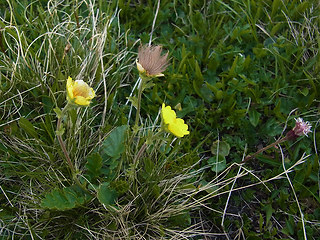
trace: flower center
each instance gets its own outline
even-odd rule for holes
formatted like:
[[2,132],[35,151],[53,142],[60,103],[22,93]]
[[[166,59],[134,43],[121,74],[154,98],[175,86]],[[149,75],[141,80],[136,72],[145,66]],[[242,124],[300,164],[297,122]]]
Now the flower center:
[[81,96],[85,98],[89,97],[89,89],[87,84],[82,80],[76,80],[75,83],[73,90],[74,97],[75,96]]

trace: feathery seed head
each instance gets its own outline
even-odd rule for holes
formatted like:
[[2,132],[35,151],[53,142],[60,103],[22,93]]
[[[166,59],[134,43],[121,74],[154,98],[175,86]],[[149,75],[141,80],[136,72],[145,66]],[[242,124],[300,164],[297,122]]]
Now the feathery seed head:
[[168,61],[168,51],[166,54],[162,55],[161,56],[162,48],[160,45],[154,46],[143,45],[145,46],[140,46],[138,50],[138,59],[136,60],[137,68],[141,74],[145,74],[149,77],[157,77],[164,76],[163,72],[165,71],[169,64]]

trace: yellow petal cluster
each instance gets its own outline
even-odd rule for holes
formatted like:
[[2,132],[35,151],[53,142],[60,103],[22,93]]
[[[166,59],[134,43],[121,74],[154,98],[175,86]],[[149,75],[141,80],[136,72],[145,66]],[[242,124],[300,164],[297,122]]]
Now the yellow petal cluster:
[[166,131],[170,132],[171,133],[177,137],[184,137],[182,136],[187,135],[191,132],[188,131],[188,125],[184,123],[184,120],[176,117],[176,114],[174,110],[172,110],[170,106],[165,106],[164,102],[162,105],[161,116],[165,126]]
[[95,97],[95,93],[93,89],[89,87],[89,85],[82,80],[79,80],[73,81],[71,77],[68,77],[66,86],[67,90],[67,100],[72,103],[77,105],[84,106],[88,106],[93,98]]

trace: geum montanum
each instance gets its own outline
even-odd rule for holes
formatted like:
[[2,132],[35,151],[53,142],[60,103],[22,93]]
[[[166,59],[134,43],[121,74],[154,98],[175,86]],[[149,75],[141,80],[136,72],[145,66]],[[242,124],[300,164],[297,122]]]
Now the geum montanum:
[[162,47],[158,45],[154,46],[149,45],[139,46],[138,53],[138,57],[136,61],[137,68],[139,72],[139,77],[140,83],[138,89],[137,103],[137,107],[135,123],[135,128],[139,129],[138,128],[139,120],[140,118],[141,100],[143,90],[149,86],[149,88],[152,84],[151,79],[156,77],[160,77],[164,76],[163,72],[165,71],[169,64],[168,59],[168,52],[162,55]]
[[65,107],[61,110],[58,108],[54,108],[58,118],[57,125],[57,130],[56,132],[59,143],[66,159],[74,179],[79,185],[80,183],[76,177],[77,171],[74,166],[68,153],[64,141],[62,140],[62,136],[64,132],[64,127],[63,129],[62,121],[68,110],[75,107],[85,107],[89,105],[91,101],[95,96],[95,91],[86,83],[82,80],[73,81],[71,77],[68,77],[66,85],[66,90],[67,94],[66,95],[67,103]]

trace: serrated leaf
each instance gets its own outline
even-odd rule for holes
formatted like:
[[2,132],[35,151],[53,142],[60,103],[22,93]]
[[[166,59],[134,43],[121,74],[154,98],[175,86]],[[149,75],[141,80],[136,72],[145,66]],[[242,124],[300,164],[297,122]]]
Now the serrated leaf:
[[30,121],[23,117],[22,116],[19,120],[19,124],[21,128],[22,128],[30,135],[35,138],[38,138],[38,135],[34,127]]
[[44,198],[41,201],[41,207],[50,209],[54,210],[58,210],[62,211],[71,209],[80,206],[89,201],[92,197],[89,193],[85,192],[82,188],[76,185],[75,185],[61,189],[55,189],[50,192],[51,193],[46,194]]
[[110,205],[114,204],[115,199],[117,198],[117,194],[115,190],[111,189],[108,182],[104,182],[106,183],[102,183],[99,188],[97,193],[97,197],[100,202],[105,205]]
[[[114,129],[104,141],[103,144],[101,151],[104,154],[114,159],[119,158],[122,153],[123,153],[124,149],[124,143],[126,134],[127,126],[128,125],[122,125],[124,126],[120,126]],[[105,157],[103,157],[103,160],[105,160]]]
[[101,173],[102,163],[102,158],[98,152],[91,154],[87,157],[87,162],[85,166],[87,168],[88,172],[87,172],[90,177],[91,180],[93,180],[97,178]]
[[213,143],[211,147],[211,153],[214,155],[219,155],[224,157],[228,155],[229,155],[230,150],[230,146],[227,142],[218,140],[214,142]]

